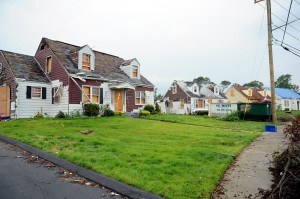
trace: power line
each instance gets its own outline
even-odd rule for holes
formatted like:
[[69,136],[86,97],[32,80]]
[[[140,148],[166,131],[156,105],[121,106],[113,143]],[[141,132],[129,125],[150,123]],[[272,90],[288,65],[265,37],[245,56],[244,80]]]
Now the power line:
[[290,6],[288,12],[288,14],[287,18],[284,32],[281,44],[282,44],[285,36],[288,22],[289,18],[291,12],[290,12],[292,5],[293,0],[291,0]]
[[[299,51],[300,54],[300,49],[294,47],[288,44],[283,42],[283,44],[289,47],[295,49],[293,50]],[[277,39],[273,37],[275,43],[279,43],[280,41]]]
[[299,57],[300,57],[300,54],[299,54],[293,50],[287,47],[280,44],[278,44],[275,40],[275,44],[282,47],[283,49]]
[[[300,41],[300,39],[286,31],[286,35],[287,34],[297,40]],[[274,26],[279,27],[277,25],[273,24]],[[281,28],[278,28],[283,31],[285,31]]]
[[295,0],[295,1],[299,6],[300,4],[300,3]]
[[[272,15],[281,21],[285,23],[286,23],[286,21],[282,19],[278,16],[272,12],[271,13]],[[289,25],[290,27],[299,32],[300,32],[300,30],[299,30],[293,26],[291,25]],[[258,5],[259,5],[263,8],[265,9],[265,7],[258,3]],[[279,28],[279,26],[276,27]]]
[[[300,20],[300,18],[299,18],[297,19],[296,19],[292,21],[288,22],[288,25],[290,25],[290,24],[295,22],[299,20]],[[286,26],[284,25],[286,24],[282,25],[276,28],[273,28],[272,31],[274,31],[280,28]]]
[[272,0],[282,8],[287,11],[291,13],[290,14],[294,16],[294,18],[295,16],[297,20],[298,19],[300,18],[291,12],[290,11],[290,7],[289,10],[283,6],[281,6],[283,5],[279,3],[275,0]]

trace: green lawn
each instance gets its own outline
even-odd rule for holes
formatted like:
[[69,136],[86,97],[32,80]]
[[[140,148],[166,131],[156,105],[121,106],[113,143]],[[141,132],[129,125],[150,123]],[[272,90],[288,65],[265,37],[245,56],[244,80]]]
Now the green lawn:
[[[117,117],[110,118],[51,119],[27,119],[4,122],[0,122],[0,134],[13,138],[39,148],[90,169],[142,189],[162,196],[166,198],[208,198],[224,172],[237,154],[247,145],[257,137],[259,133],[250,133],[258,130],[253,123],[241,122],[242,126],[250,125],[251,129],[246,128],[250,132],[240,132],[230,129],[239,123],[228,123],[205,118],[199,120],[196,124],[215,125],[220,128],[211,128],[202,126],[163,122],[151,120]],[[86,135],[80,134],[81,130],[94,130],[92,134]]]
[[221,129],[238,131],[247,132],[263,132],[264,130],[264,125],[267,123],[261,122],[245,121],[235,122],[231,122],[223,121],[219,119],[200,116],[188,115],[175,115],[168,114],[164,115],[150,115],[143,118],[145,119],[162,121],[176,123],[194,125],[198,126],[209,127],[215,129]]

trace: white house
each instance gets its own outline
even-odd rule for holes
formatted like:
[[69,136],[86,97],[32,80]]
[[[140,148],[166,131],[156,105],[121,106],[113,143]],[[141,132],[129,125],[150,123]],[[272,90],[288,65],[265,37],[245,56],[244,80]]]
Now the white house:
[[[282,110],[300,110],[300,95],[293,91],[289,89],[283,88],[275,88],[275,92],[276,102],[277,109]],[[269,96],[271,93],[270,88],[266,88]]]

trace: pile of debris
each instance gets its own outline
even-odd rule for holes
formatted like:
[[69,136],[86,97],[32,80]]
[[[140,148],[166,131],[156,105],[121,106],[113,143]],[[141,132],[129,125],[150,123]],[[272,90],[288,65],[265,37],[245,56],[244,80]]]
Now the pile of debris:
[[288,146],[284,151],[278,152],[274,154],[274,167],[270,169],[274,176],[274,183],[270,190],[266,190],[263,194],[264,194],[263,198],[282,199],[298,198],[300,195],[300,115],[299,117],[294,118],[291,124],[287,125],[284,130],[284,135],[288,138],[289,142]]

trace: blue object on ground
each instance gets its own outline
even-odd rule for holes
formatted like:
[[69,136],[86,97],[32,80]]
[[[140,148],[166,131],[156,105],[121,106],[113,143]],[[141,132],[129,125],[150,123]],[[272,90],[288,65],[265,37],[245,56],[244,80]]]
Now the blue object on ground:
[[269,124],[265,125],[265,131],[268,132],[277,132],[277,127],[274,125],[267,125]]

